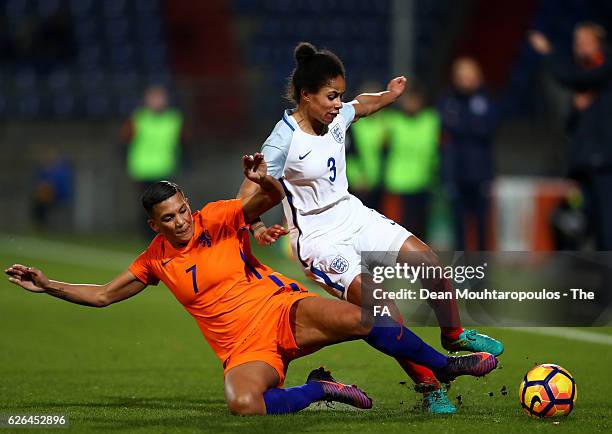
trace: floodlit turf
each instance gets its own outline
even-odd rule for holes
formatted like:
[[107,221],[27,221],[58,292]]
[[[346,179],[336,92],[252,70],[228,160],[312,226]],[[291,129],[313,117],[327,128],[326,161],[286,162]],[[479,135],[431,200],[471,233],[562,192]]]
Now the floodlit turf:
[[[402,385],[405,375],[394,362],[360,342],[347,343],[326,349],[291,364],[287,380],[287,386],[300,384],[311,369],[323,365],[331,368],[338,380],[361,385],[375,401],[371,411],[354,411],[344,407],[329,409],[323,406],[287,416],[242,418],[230,416],[224,404],[221,366],[201,336],[194,322],[163,286],[149,288],[136,297],[105,309],[81,307],[43,295],[27,293],[3,280],[0,284],[0,414],[65,414],[70,420],[70,431],[87,432],[100,430],[149,433],[202,432],[327,432],[332,433],[405,432],[611,432],[612,345],[589,343],[533,334],[510,329],[482,330],[504,340],[507,351],[501,358],[501,368],[485,379],[459,378],[448,393],[455,403],[462,402],[454,417],[429,417],[415,409],[418,397],[409,385]],[[573,373],[578,386],[577,407],[567,419],[534,421],[522,413],[517,398],[518,387],[524,373],[536,363],[555,362]],[[47,260],[31,260],[28,252],[11,253],[10,245],[0,243],[0,264],[7,266],[14,262],[26,262],[41,268],[53,278],[70,281],[104,282],[115,274],[111,266],[99,267],[94,264],[71,266],[49,252]],[[268,262],[296,278],[300,275],[295,264],[274,258],[272,251],[267,251]],[[424,328],[414,330],[440,349],[437,329]],[[115,250],[126,253],[125,247],[136,244],[120,241]],[[612,329],[583,329],[587,331],[611,335]],[[49,246],[42,246],[36,257],[40,258]],[[0,428],[0,432],[26,432]],[[106,240],[105,248],[113,248],[113,243]]]

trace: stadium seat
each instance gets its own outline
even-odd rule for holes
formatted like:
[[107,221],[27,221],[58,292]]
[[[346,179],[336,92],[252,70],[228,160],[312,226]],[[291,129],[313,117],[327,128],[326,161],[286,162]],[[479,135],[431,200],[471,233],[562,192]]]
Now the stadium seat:
[[74,43],[74,55],[63,58],[50,58],[37,48],[16,57],[12,63],[3,66],[10,78],[10,85],[4,80],[0,87],[8,86],[9,91],[2,93],[2,106],[1,113],[3,117],[30,118],[48,115],[56,117],[115,116],[130,111],[126,106],[131,102],[138,102],[133,93],[142,91],[142,85],[150,76],[164,77],[163,83],[171,85],[170,75],[160,14],[160,0],[106,0],[102,2],[91,0],[6,0],[0,7],[0,13],[9,36],[22,30],[25,23],[42,23],[65,10],[69,12],[69,33]]

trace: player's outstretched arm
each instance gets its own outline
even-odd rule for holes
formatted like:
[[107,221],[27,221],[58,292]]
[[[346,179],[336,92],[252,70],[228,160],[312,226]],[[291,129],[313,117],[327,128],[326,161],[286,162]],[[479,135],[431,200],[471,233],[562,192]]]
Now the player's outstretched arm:
[[40,270],[20,264],[16,264],[5,270],[10,282],[31,292],[44,293],[77,304],[95,307],[104,307],[132,296],[143,290],[147,285],[138,280],[130,271],[126,271],[117,276],[110,282],[104,285],[86,284],[73,284],[51,280]]
[[253,221],[268,210],[280,203],[284,196],[284,191],[279,181],[267,174],[267,166],[262,153],[256,153],[253,155],[245,155],[242,160],[243,164],[243,171],[246,179],[257,185],[257,189],[252,189],[253,193],[244,195],[241,199],[243,204],[243,211],[245,215],[245,221],[249,223]]
[[388,83],[386,91],[375,93],[366,93],[358,95],[352,103],[355,109],[355,119],[367,116],[393,103],[405,90],[407,80],[404,76],[400,76],[393,79]]
[[559,56],[550,56],[555,53],[554,47],[543,33],[538,31],[531,31],[529,34],[529,41],[533,49],[539,54],[544,56],[548,56],[548,66],[553,76],[563,85],[577,91],[590,91],[597,90],[609,84],[612,74],[612,66],[609,61],[604,61],[604,63],[596,67],[586,69],[581,67],[574,62],[563,61]]

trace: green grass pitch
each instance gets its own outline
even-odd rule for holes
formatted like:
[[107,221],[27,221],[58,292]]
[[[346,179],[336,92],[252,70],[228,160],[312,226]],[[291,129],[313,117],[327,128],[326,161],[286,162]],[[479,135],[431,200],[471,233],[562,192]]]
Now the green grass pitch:
[[[502,339],[506,346],[500,368],[484,379],[459,378],[448,393],[455,403],[461,402],[457,414],[451,417],[431,417],[417,410],[418,398],[395,362],[360,342],[346,343],[329,348],[291,363],[286,386],[301,384],[310,370],[321,365],[329,367],[340,381],[360,384],[375,401],[371,411],[356,411],[340,406],[330,409],[325,406],[312,407],[295,415],[272,417],[234,417],[229,414],[224,403],[221,366],[204,340],[194,322],[163,285],[149,288],[134,298],[104,309],[81,307],[43,295],[27,293],[3,280],[0,284],[0,414],[65,414],[69,419],[69,432],[103,431],[155,433],[196,432],[327,432],[331,433],[430,432],[555,432],[612,432],[612,390],[612,345],[539,335],[511,329],[485,329],[481,330]],[[75,282],[103,283],[115,274],[116,261],[109,259],[115,251],[122,258],[136,255],[142,247],[137,242],[109,239],[61,239],[63,247],[74,242],[76,259],[94,245],[103,252],[95,261],[79,260],[77,265],[57,254],[56,245],[46,240],[37,250],[21,248],[18,241],[0,237],[0,263],[5,267],[17,261],[42,268],[51,278]],[[577,406],[569,417],[557,420],[536,420],[528,418],[519,407],[517,396],[518,387],[524,373],[537,362],[559,363],[574,375],[578,388]],[[268,250],[261,252],[268,264],[293,277],[302,279],[298,266]],[[438,329],[420,327],[416,332],[439,349]],[[612,328],[587,330],[609,336]],[[25,432],[29,430],[0,428],[0,432]]]

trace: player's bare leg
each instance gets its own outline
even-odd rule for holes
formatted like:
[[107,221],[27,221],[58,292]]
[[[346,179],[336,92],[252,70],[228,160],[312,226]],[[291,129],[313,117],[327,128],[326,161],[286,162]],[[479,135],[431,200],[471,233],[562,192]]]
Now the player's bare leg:
[[[412,235],[405,240],[400,250],[398,257],[397,262],[401,264],[406,264],[414,266],[419,266],[423,264],[426,266],[439,266],[439,261],[437,255],[424,243],[417,236]],[[436,316],[443,334],[460,334],[463,330],[461,326],[460,317],[456,301],[454,297],[449,300],[427,300]],[[425,279],[421,279],[423,287],[438,292],[450,292],[452,296],[452,287],[448,279]]]
[[[505,350],[502,343],[488,336],[479,333],[475,330],[464,330],[461,325],[460,316],[450,280],[445,278],[421,278],[422,286],[433,291],[449,293],[450,297],[442,299],[429,299],[428,301],[436,316],[441,330],[441,338],[443,347],[450,351],[488,352],[498,357]],[[397,262],[401,264],[433,266],[440,266],[437,255],[423,242],[413,235],[405,239],[398,256]]]
[[276,370],[268,364],[262,361],[252,361],[237,366],[231,369],[226,373],[224,383],[225,398],[230,412],[235,415],[259,415],[266,414],[266,408],[263,396],[265,391],[274,387],[279,383],[279,376]]
[[[444,390],[432,370],[426,367],[413,362],[407,359],[396,359],[398,363],[415,384],[415,389],[419,392],[423,393],[423,406],[425,411],[437,414],[452,414],[456,412],[456,408],[449,401]],[[373,295],[374,289],[378,286],[373,281],[371,275],[367,274],[357,275],[348,289],[347,298],[349,302],[362,307],[372,314],[374,305],[384,306],[388,307],[393,319],[400,324],[403,324],[403,319],[401,314],[395,303],[390,300],[374,300]]]
[[339,342],[360,338],[378,350],[392,357],[403,359],[410,359],[429,368],[445,380],[451,380],[460,375],[484,376],[497,366],[497,360],[492,354],[482,352],[466,356],[447,357],[433,349],[411,331],[390,319],[384,324],[377,324],[370,315],[359,307],[339,300],[330,300],[317,297],[311,297],[297,301],[291,309],[291,323],[297,345],[305,349],[324,346]]
[[[373,281],[371,275],[367,274],[357,275],[348,289],[347,300],[351,303],[361,307],[372,314],[374,305],[376,305],[388,307],[393,319],[403,326],[403,319],[401,314],[395,303],[391,300],[374,300],[373,295],[374,290],[377,286]],[[405,359],[397,359],[398,362],[402,368],[417,385],[423,385],[434,390],[439,389],[440,385],[433,372],[429,369]]]
[[326,299],[319,297],[308,297],[297,302],[292,306],[291,321],[296,342],[300,348],[318,347],[325,346],[349,340],[359,339],[368,334],[373,324],[372,319],[364,315],[361,309],[356,306],[340,300]]
[[328,372],[321,370],[312,371],[305,385],[282,389],[277,387],[279,380],[279,375],[273,367],[262,361],[253,361],[236,366],[227,372],[225,378],[225,398],[231,413],[235,415],[253,415],[294,413],[317,401],[341,402],[362,409],[372,408],[372,401],[363,391],[356,386],[347,385],[337,382]]

